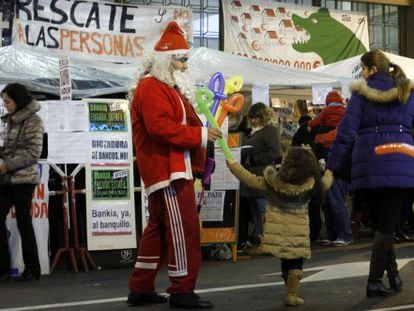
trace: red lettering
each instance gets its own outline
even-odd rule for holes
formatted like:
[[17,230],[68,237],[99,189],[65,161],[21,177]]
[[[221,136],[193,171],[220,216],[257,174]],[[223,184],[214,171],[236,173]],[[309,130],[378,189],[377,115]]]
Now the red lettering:
[[45,197],[45,185],[42,183],[41,183],[36,187],[35,192],[35,198],[37,199],[41,199],[42,201]]

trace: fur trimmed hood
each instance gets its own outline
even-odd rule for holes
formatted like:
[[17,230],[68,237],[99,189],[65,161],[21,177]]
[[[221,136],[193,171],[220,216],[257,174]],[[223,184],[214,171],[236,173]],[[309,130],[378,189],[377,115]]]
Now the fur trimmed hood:
[[315,182],[314,178],[311,177],[306,180],[305,183],[298,185],[287,183],[281,180],[277,171],[276,170],[275,166],[267,166],[264,171],[264,178],[269,187],[274,191],[283,195],[287,197],[300,197],[307,194],[313,189]]
[[[393,87],[387,90],[383,91],[369,86],[366,81],[367,80],[361,80],[353,81],[350,85],[349,89],[351,92],[357,92],[361,95],[365,97],[370,101],[378,103],[390,103],[398,100],[398,91],[397,87]],[[414,87],[411,82],[411,88]]]

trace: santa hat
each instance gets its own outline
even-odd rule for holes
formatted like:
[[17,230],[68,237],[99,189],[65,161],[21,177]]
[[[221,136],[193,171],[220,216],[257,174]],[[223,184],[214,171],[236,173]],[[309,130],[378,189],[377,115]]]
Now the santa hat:
[[154,49],[157,52],[161,52],[166,53],[171,55],[174,54],[185,54],[189,52],[189,46],[184,36],[184,32],[174,20],[168,24],[160,38],[158,42],[155,44]]
[[328,93],[326,97],[326,104],[327,106],[332,103],[343,103],[343,100],[340,94],[336,91],[332,91]]

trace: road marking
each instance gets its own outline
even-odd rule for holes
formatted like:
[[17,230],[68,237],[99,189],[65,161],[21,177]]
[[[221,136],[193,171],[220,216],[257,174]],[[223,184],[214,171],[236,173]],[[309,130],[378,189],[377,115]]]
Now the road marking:
[[[314,282],[324,280],[329,280],[345,278],[349,278],[367,275],[369,266],[369,262],[356,262],[352,263],[348,263],[318,267],[309,268],[304,270],[305,272],[314,271],[319,271],[301,280],[301,282]],[[2,311],[20,311],[39,310],[79,306],[118,302],[126,302],[127,298],[125,297],[118,297],[120,298],[115,298],[91,300],[73,302],[50,304],[3,309],[0,309]],[[237,290],[257,288],[276,286],[285,284],[282,282],[273,282],[266,283],[238,285],[197,290],[196,293],[201,293],[223,292]],[[388,308],[365,310],[368,311],[382,311],[407,310],[414,307],[414,305],[407,305],[405,306],[401,306]],[[414,258],[407,258],[397,260],[400,269],[405,266],[409,262],[414,260]],[[280,275],[280,272],[261,275],[258,276],[262,277],[268,277]]]
[[385,308],[375,309],[365,310],[368,311],[385,311],[402,310],[410,310],[414,309],[414,304],[409,305],[395,307]]
[[[329,280],[333,280],[347,278],[359,277],[368,275],[369,267],[369,261],[364,261],[362,262],[357,262],[347,263],[317,267],[309,268],[304,270],[304,272],[315,271],[319,271],[315,273],[302,279],[300,283],[309,282],[322,281]],[[399,269],[401,269],[408,263],[414,259],[414,258],[406,258],[402,259],[398,259],[397,262]],[[278,272],[274,273],[259,275],[264,278],[276,276],[282,273]]]

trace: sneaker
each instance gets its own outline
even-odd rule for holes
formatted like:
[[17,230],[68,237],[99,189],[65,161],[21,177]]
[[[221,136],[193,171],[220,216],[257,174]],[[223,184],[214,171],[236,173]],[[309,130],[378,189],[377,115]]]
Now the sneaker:
[[328,239],[319,239],[314,242],[320,245],[327,246],[332,245],[332,241]]
[[166,303],[167,301],[167,297],[163,295],[161,295],[155,292],[151,293],[138,293],[131,290],[128,295],[128,298],[127,303],[134,306],[149,304]]
[[332,242],[333,246],[339,246],[337,247],[344,246],[348,245],[354,242],[350,241],[346,241],[341,239],[337,239]]
[[238,245],[238,250],[245,250],[253,246],[253,244],[248,241],[244,242],[243,242]]

